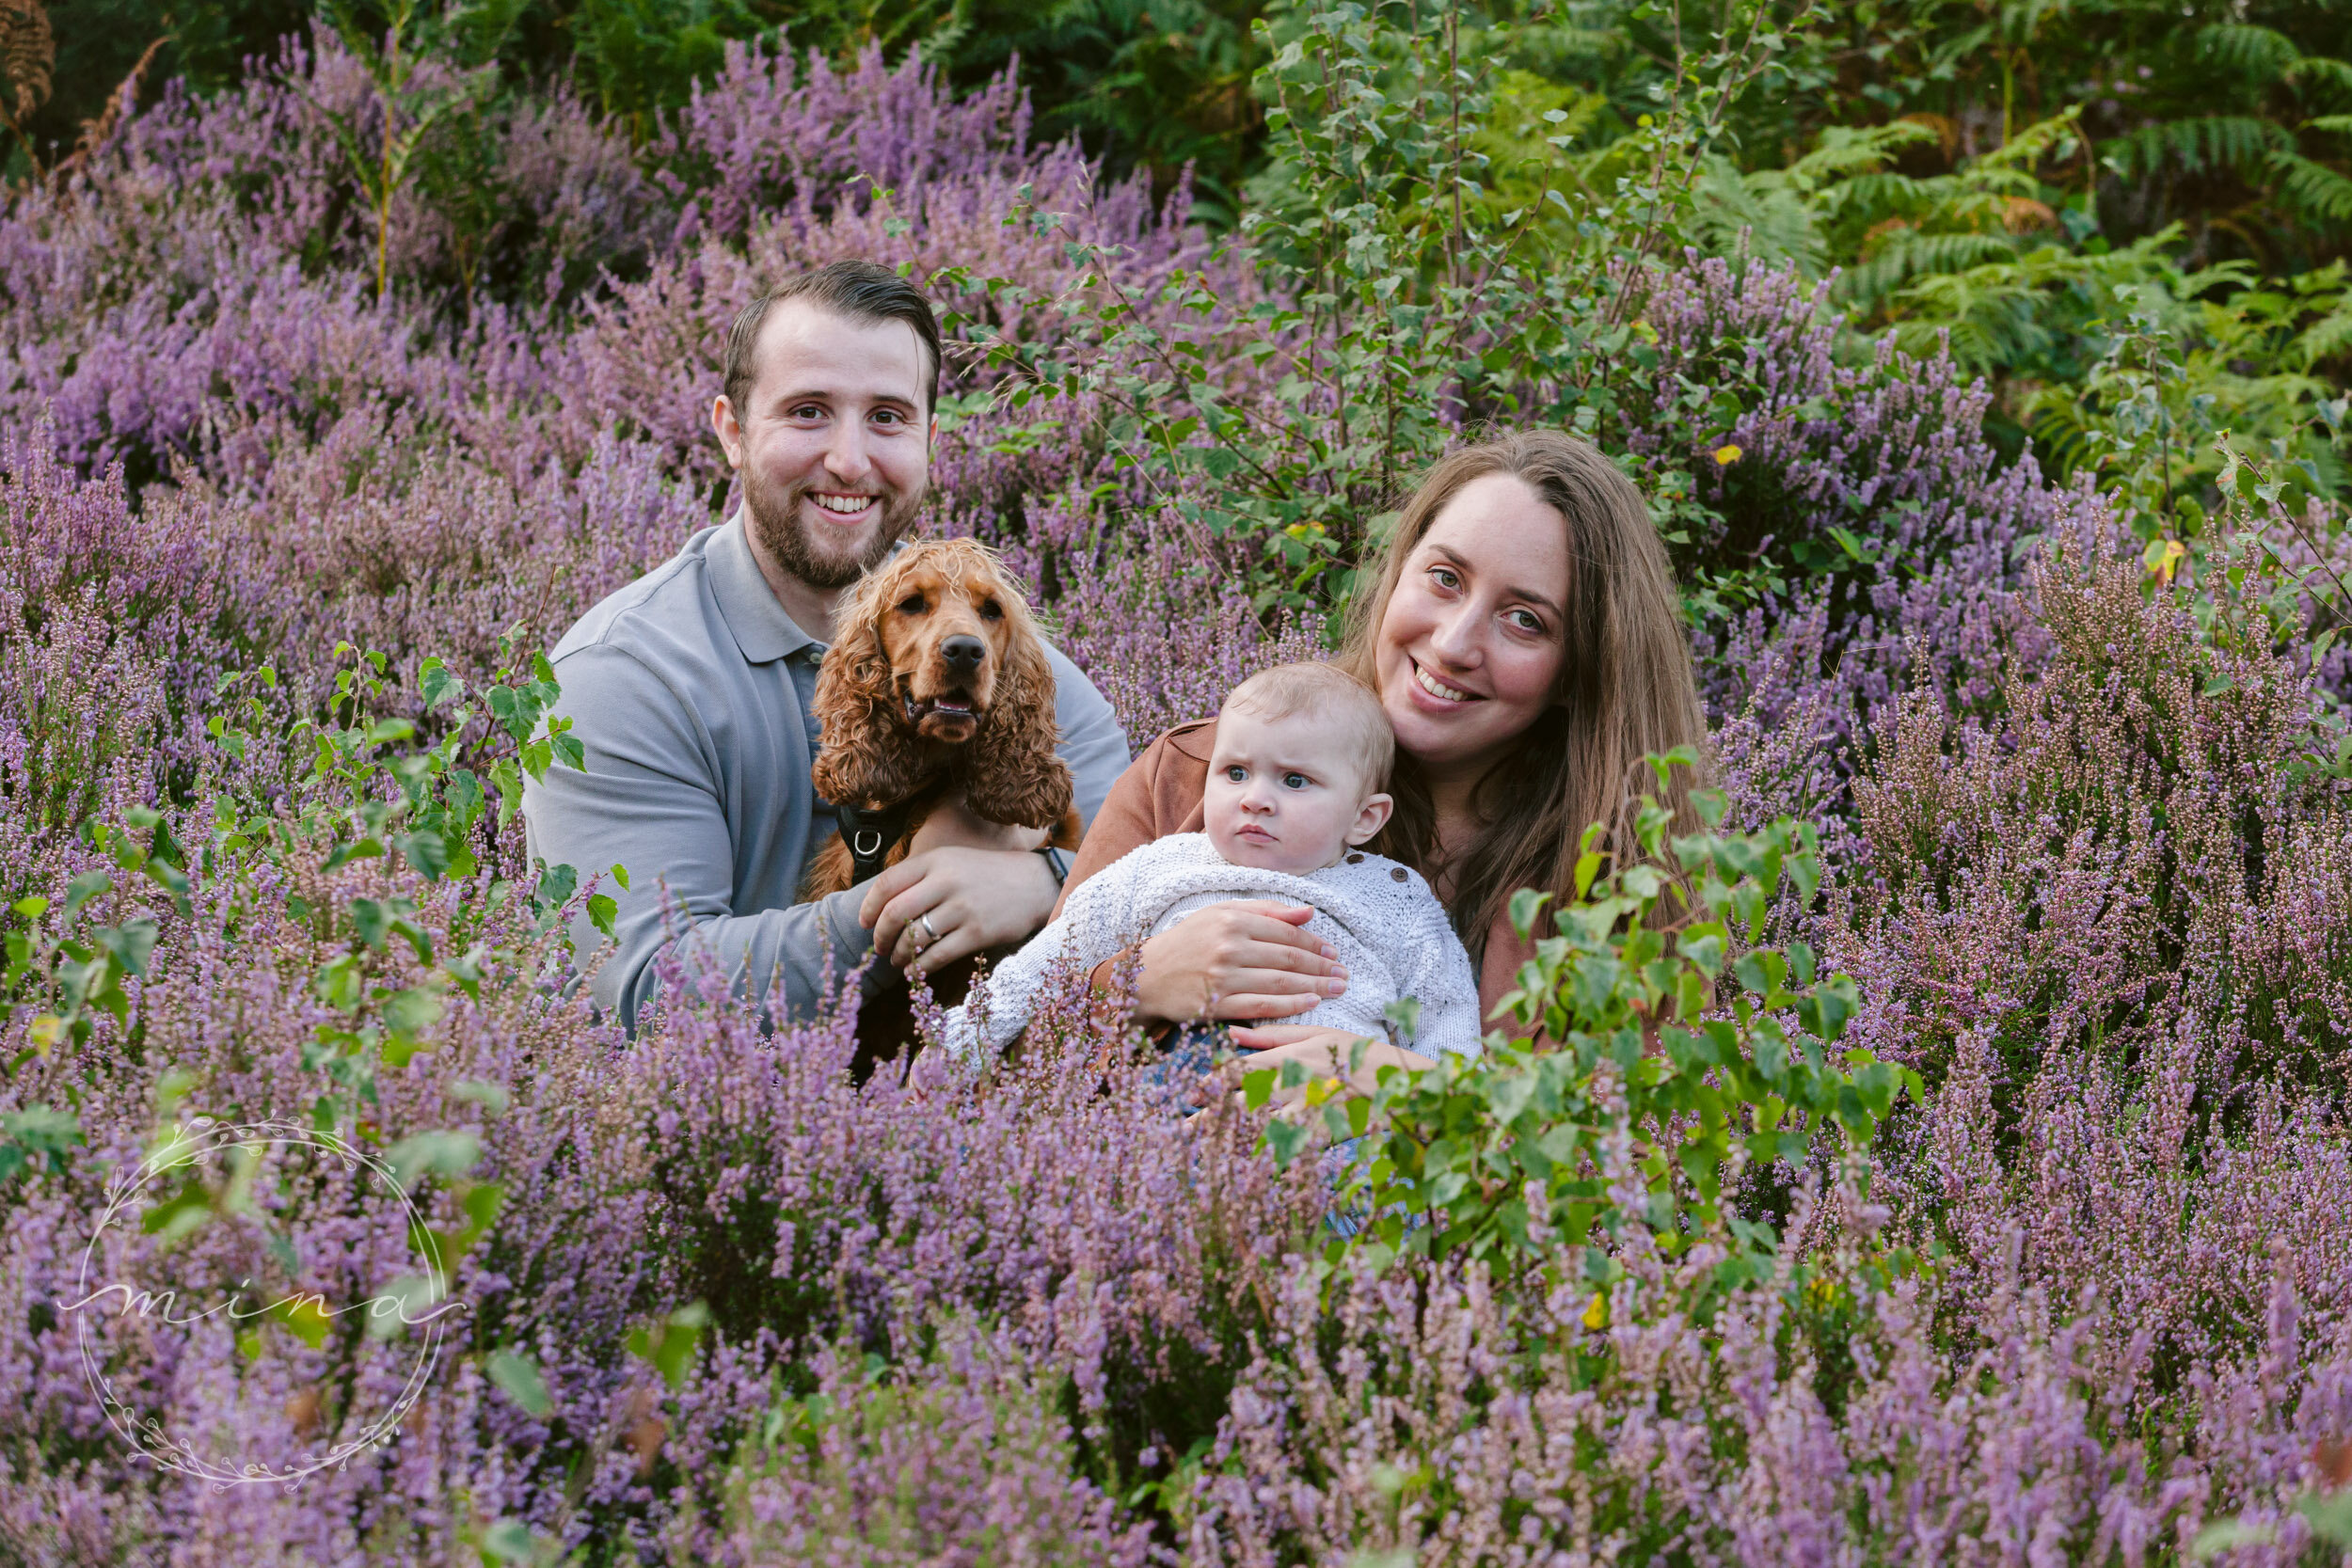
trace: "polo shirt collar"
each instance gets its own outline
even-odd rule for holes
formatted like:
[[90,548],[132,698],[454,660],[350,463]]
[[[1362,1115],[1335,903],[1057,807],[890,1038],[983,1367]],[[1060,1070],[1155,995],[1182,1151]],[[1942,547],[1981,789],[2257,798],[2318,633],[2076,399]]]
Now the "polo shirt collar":
[[720,528],[707,553],[708,578],[719,609],[746,660],[755,664],[771,662],[812,645],[818,641],[790,619],[769,586],[749,546],[740,510]]

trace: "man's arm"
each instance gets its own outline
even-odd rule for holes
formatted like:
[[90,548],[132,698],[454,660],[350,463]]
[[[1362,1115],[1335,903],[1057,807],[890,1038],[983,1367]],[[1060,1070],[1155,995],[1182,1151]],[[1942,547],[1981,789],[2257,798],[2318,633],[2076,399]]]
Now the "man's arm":
[[631,887],[603,886],[619,905],[612,944],[581,919],[572,933],[583,966],[603,947],[590,990],[596,1004],[633,1031],[639,1010],[658,987],[657,959],[707,954],[739,993],[763,995],[777,982],[792,1013],[812,1011],[823,989],[866,956],[870,939],[857,919],[863,886],[811,903],[750,911],[733,909],[734,846],[721,800],[714,744],[684,700],[641,661],[617,648],[598,644],[572,652],[559,664],[560,711],[571,717],[585,752],[585,771],[559,766],[525,788],[524,808],[532,852],[551,863],[571,863],[584,880],[619,861],[631,874]]
[[1084,828],[1090,828],[1112,787],[1130,764],[1128,740],[1111,705],[1068,657],[1048,644],[1045,651],[1056,680],[1056,716],[1060,736],[1057,752],[1073,772],[1074,802]]

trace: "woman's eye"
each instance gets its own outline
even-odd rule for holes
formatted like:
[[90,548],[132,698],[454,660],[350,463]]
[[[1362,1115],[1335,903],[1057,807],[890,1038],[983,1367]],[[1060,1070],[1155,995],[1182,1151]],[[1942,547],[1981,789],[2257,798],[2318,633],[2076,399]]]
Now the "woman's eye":
[[1540,633],[1544,629],[1541,620],[1532,612],[1522,609],[1509,612],[1510,623],[1515,628],[1530,633]]
[[1432,569],[1430,575],[1438,587],[1451,591],[1458,588],[1460,584],[1458,575],[1449,568],[1440,566]]

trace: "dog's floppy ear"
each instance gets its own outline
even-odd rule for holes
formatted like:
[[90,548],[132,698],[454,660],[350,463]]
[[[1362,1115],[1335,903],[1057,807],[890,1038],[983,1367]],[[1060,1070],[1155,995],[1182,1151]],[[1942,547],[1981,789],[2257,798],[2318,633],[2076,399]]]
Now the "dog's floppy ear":
[[1012,623],[1005,668],[998,676],[988,715],[964,754],[965,800],[972,812],[990,821],[1034,828],[1050,828],[1067,815],[1073,796],[1070,770],[1055,752],[1058,737],[1054,674],[1038,631],[1021,597],[1006,583],[1000,594]]
[[826,800],[869,807],[888,806],[911,795],[925,775],[915,737],[901,721],[893,672],[880,635],[878,608],[889,573],[869,575],[841,611],[842,635],[826,654],[818,679],[813,705],[822,732],[822,748],[811,770],[815,788]]

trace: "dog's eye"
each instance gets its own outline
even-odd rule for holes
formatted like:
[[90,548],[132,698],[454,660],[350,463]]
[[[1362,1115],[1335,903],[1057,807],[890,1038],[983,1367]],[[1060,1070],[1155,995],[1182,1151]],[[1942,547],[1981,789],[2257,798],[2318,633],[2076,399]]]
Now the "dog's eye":
[[926,601],[922,594],[916,594],[911,595],[899,602],[896,608],[901,613],[912,615],[923,613],[926,609]]
[[1002,619],[1003,611],[997,601],[991,599],[984,602],[980,608],[980,613],[984,619],[993,621]]

